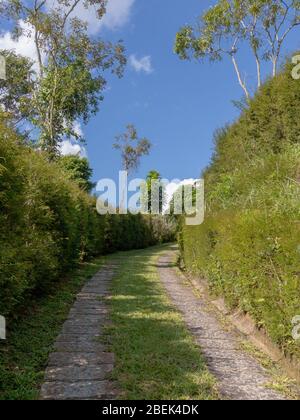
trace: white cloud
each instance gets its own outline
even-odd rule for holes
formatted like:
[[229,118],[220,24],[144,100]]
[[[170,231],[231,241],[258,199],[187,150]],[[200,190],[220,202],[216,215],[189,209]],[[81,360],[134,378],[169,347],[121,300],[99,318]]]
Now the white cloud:
[[75,121],[73,125],[73,129],[74,131],[79,137],[83,137],[84,135],[83,131],[82,130],[81,124],[77,121]]
[[103,19],[100,23],[100,27],[102,25],[110,29],[115,29],[124,26],[129,20],[131,12],[131,9],[135,1],[136,0],[109,0],[107,7],[107,12]]
[[85,148],[80,145],[80,144],[72,142],[70,140],[66,140],[62,142],[60,146],[60,152],[63,156],[70,155],[78,155],[81,157],[87,157],[87,154]]
[[[82,157],[87,157],[87,153],[85,148],[79,143],[75,140],[64,140],[60,145],[60,151],[63,156],[68,155],[78,155]],[[76,134],[80,137],[84,138],[84,134],[81,125],[79,121],[75,121],[73,125],[73,129]]]
[[14,50],[16,53],[29,58],[36,61],[37,57],[34,41],[32,37],[30,36],[32,28],[30,25],[21,20],[19,22],[20,27],[26,32],[24,35],[20,36],[18,40],[14,40],[11,33],[9,31],[5,32],[0,35],[0,49]]
[[[107,12],[104,17],[100,20],[97,17],[95,6],[90,6],[87,10],[84,6],[84,2],[82,0],[74,12],[73,15],[87,22],[90,34],[97,34],[102,28],[106,28],[112,30],[118,29],[124,25],[129,21],[133,4],[134,4],[135,0],[108,0],[107,8]],[[26,33],[17,40],[13,40],[11,32],[8,31],[4,32],[0,32],[0,49],[13,49],[16,53],[30,58],[36,62],[37,60],[37,55],[33,37],[32,36],[32,27],[28,24],[21,20],[19,22],[21,27]],[[53,8],[55,4],[53,0],[47,0],[46,6],[48,9]]]
[[[91,6],[85,9],[83,0],[80,2],[74,11],[71,17],[75,16],[88,23],[88,29],[90,34],[95,34],[99,32],[101,28],[106,28],[112,30],[118,29],[126,24],[129,20],[131,14],[131,10],[135,0],[109,0],[106,8],[107,12],[100,21],[97,15],[96,10],[96,6]],[[54,0],[47,0],[48,9],[53,8]]]
[[148,74],[149,74],[154,71],[153,70],[151,59],[151,57],[149,56],[145,56],[139,59],[133,54],[129,57],[129,63],[133,69],[137,72],[142,72],[142,71]]

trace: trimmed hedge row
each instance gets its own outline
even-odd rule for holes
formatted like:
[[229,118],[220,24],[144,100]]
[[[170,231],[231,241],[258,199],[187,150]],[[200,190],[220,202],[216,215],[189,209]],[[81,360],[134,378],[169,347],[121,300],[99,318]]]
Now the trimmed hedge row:
[[0,315],[11,315],[21,305],[27,302],[32,295],[48,292],[56,281],[81,260],[118,250],[126,250],[134,248],[141,248],[171,239],[172,233],[167,228],[157,236],[154,227],[155,222],[148,217],[140,215],[107,216],[99,216],[96,210],[95,199],[84,192],[74,183],[70,181],[60,166],[54,163],[49,164],[43,155],[21,144],[17,135],[0,122]]
[[300,313],[300,114],[299,110],[300,96],[300,82],[292,79],[289,67],[276,78],[267,82],[238,120],[231,126],[219,131],[216,137],[216,150],[210,167],[205,171],[206,191],[206,218],[203,225],[196,227],[183,227],[180,236],[180,244],[184,261],[187,269],[206,277],[213,293],[219,296],[224,296],[231,308],[239,308],[251,314],[259,327],[264,327],[272,339],[287,353],[300,357],[300,343],[292,338],[292,319]]

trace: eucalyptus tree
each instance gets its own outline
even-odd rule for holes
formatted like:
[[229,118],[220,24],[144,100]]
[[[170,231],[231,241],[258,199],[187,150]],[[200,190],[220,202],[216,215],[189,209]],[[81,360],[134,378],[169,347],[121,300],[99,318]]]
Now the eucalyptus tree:
[[79,17],[82,7],[93,10],[98,19],[102,19],[105,13],[107,0],[56,0],[52,1],[44,0],[4,0],[1,4],[0,12],[3,19],[7,19],[12,26],[15,39],[26,36],[34,43],[36,54],[36,62],[33,68],[35,72],[35,78],[31,98],[31,121],[39,130],[39,144],[41,148],[47,150],[52,157],[58,153],[60,142],[67,137],[73,137],[81,141],[80,135],[74,128],[74,121],[81,119],[86,123],[92,115],[96,113],[102,100],[106,82],[104,75],[104,70],[110,70],[121,78],[126,61],[124,54],[124,47],[121,41],[115,44],[105,41],[99,36],[91,36],[88,27],[88,23]]
[[116,150],[120,150],[121,153],[122,165],[123,170],[127,171],[128,173],[137,170],[140,164],[141,157],[145,155],[149,155],[151,147],[151,142],[146,138],[139,138],[137,130],[133,124],[127,125],[126,130],[123,134],[116,136],[116,142],[112,145]]
[[32,113],[31,101],[35,83],[35,73],[33,70],[33,61],[25,57],[19,56],[12,51],[2,50],[1,55],[4,60],[6,68],[6,75],[5,79],[0,79],[0,103],[3,114],[10,123],[15,127],[20,123],[29,118]]
[[[126,179],[128,174],[137,170],[140,165],[141,158],[146,155],[149,155],[151,147],[151,143],[147,138],[143,137],[144,138],[139,137],[136,127],[132,124],[128,124],[125,132],[117,136],[116,137],[116,141],[113,145],[114,149],[121,151],[122,168],[126,173]],[[120,211],[126,211],[126,192],[123,187],[120,192]]]
[[218,0],[217,4],[204,12],[194,26],[189,25],[182,28],[177,34],[175,46],[175,51],[182,59],[201,58],[208,58],[212,61],[219,61],[226,55],[231,58],[239,83],[247,98],[250,99],[250,92],[238,62],[238,54],[242,46],[246,43],[253,55],[256,64],[257,74],[257,87],[261,87],[262,79],[262,63],[270,60],[272,67],[272,76],[276,75],[284,43],[291,31],[300,25],[300,0]]

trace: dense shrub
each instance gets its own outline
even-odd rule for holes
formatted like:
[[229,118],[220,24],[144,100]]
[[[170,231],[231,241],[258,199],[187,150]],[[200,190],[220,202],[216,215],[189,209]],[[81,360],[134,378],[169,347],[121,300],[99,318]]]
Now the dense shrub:
[[120,250],[145,247],[169,239],[169,235],[157,234],[150,218],[142,215],[106,216],[99,216],[96,210],[95,199],[80,189],[76,183],[70,180],[61,165],[48,162],[43,154],[21,144],[17,135],[0,122],[0,315],[10,315],[21,304],[26,303],[28,298],[34,294],[47,292],[59,278],[81,260],[97,255]]
[[292,318],[300,314],[300,114],[299,110],[300,98],[300,82],[292,79],[289,67],[276,78],[267,82],[242,114],[238,121],[216,134],[216,148],[211,165],[204,173],[206,184],[206,219],[203,225],[196,227],[183,227],[180,238],[183,257],[187,268],[206,277],[213,293],[224,296],[228,304],[233,308],[239,307],[253,316],[260,327],[264,327],[275,342],[281,346],[286,352],[300,356],[300,345],[292,337]]

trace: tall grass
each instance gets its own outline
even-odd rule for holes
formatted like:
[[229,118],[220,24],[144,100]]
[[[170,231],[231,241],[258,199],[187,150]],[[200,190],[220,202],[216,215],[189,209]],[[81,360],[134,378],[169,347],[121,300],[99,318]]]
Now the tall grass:
[[211,164],[204,173],[206,184],[206,219],[203,225],[196,227],[182,227],[180,240],[183,258],[188,269],[201,274],[207,278],[213,293],[223,296],[232,308],[240,308],[254,317],[259,327],[265,328],[274,341],[287,353],[300,357],[300,344],[292,338],[292,318],[300,313],[300,114],[299,110],[300,96],[300,82],[292,79],[289,65],[285,70],[276,78],[267,82],[235,123],[217,132],[215,152]]

